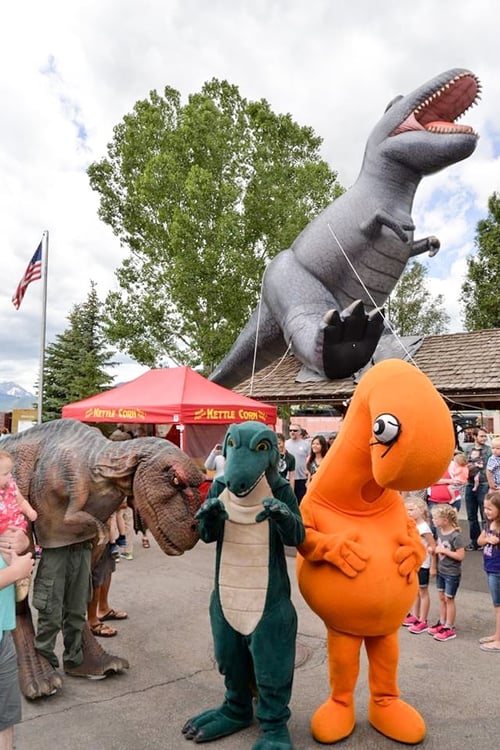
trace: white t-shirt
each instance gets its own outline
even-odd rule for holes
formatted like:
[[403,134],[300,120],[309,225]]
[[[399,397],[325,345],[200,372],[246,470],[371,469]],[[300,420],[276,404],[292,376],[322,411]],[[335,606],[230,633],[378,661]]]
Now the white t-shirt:
[[422,543],[427,551],[427,556],[420,567],[426,569],[430,568],[431,564],[432,557],[431,553],[428,549],[427,543],[423,536],[426,534],[432,534],[431,529],[426,521],[422,521],[417,524],[417,529],[420,535]]

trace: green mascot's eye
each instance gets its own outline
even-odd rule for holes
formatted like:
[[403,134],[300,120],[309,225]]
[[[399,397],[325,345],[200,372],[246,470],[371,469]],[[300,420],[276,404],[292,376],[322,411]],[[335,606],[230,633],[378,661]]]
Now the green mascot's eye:
[[266,441],[261,441],[256,445],[255,450],[258,451],[268,451],[269,449],[269,443]]
[[233,438],[229,437],[227,441],[227,446],[233,448],[231,447],[235,447],[235,443]]

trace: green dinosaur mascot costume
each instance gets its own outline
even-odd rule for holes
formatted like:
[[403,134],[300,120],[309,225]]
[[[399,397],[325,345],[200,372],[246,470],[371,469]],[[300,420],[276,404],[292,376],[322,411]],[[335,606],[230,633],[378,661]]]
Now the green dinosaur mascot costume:
[[287,726],[294,667],[297,616],[290,599],[290,585],[283,545],[297,546],[304,540],[304,529],[295,496],[288,482],[279,476],[277,469],[279,454],[275,432],[259,422],[250,421],[229,427],[222,447],[226,460],[224,477],[215,480],[206,501],[197,513],[200,535],[204,542],[217,542],[215,585],[210,604],[210,616],[217,664],[225,679],[225,698],[223,704],[189,719],[182,730],[186,738],[198,742],[210,741],[236,732],[250,725],[253,719],[253,683],[257,692],[257,715],[262,732],[252,750],[291,750],[292,746]]

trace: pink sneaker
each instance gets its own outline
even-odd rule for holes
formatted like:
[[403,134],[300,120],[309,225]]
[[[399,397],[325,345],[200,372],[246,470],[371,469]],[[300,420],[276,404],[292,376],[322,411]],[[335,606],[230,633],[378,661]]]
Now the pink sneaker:
[[424,633],[428,631],[428,625],[427,621],[419,621],[413,625],[408,628],[408,632],[415,634],[419,634]]
[[434,636],[440,632],[444,627],[442,623],[438,621],[435,625],[429,627],[427,631],[429,635]]
[[408,614],[404,620],[402,624],[405,627],[409,627],[418,623],[419,619],[416,617],[410,614]]
[[440,641],[445,641],[450,640],[456,638],[456,630],[452,627],[443,627],[440,632],[434,635],[434,639]]

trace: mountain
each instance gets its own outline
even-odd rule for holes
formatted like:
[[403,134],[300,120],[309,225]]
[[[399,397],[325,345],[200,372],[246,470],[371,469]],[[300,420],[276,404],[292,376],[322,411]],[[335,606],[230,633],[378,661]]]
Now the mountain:
[[17,384],[11,381],[2,381],[0,384],[0,412],[8,412],[19,408],[23,409],[36,407],[36,397]]

